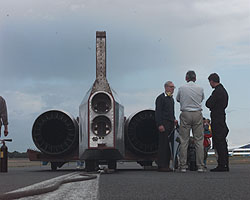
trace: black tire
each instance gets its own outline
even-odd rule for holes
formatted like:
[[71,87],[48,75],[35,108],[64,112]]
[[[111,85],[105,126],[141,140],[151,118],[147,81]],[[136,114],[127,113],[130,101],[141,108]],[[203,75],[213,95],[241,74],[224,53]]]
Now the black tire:
[[137,161],[138,165],[139,164],[143,167],[148,166],[152,167],[152,165],[153,161],[149,161],[151,160],[147,161]]
[[51,162],[51,169],[52,171],[56,171],[57,169],[57,163],[55,162]]
[[89,172],[96,171],[97,166],[97,162],[94,160],[86,160],[85,163],[85,168],[87,172]]
[[116,170],[117,168],[117,164],[116,160],[111,160],[109,161],[108,162],[108,167],[109,169],[113,169]]
[[196,161],[191,161],[190,164],[190,171],[196,171],[197,170]]

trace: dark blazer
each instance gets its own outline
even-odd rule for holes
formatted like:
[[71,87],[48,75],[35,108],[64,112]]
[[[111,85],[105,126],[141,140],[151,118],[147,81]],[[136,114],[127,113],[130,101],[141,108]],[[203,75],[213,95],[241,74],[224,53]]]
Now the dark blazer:
[[170,121],[174,122],[175,118],[174,109],[174,100],[172,96],[165,96],[165,94],[163,93],[156,98],[155,105],[156,105],[155,114],[155,119],[157,126],[163,125],[164,123],[164,121]]
[[217,85],[211,95],[206,102],[206,107],[208,107],[210,109],[211,113],[211,119],[216,118],[224,118],[225,116],[225,110],[228,105],[228,98],[229,100],[228,94],[226,90],[223,86],[224,85],[221,84]]

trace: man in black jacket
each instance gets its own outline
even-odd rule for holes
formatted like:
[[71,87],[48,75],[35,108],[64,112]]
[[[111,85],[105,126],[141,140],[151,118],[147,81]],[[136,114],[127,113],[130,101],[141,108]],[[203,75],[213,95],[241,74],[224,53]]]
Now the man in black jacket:
[[211,95],[206,102],[206,107],[210,108],[211,114],[211,120],[212,136],[214,147],[216,150],[218,154],[218,165],[216,168],[209,170],[212,172],[216,172],[229,171],[228,152],[228,148],[226,138],[228,134],[229,130],[226,123],[226,115],[225,110],[228,105],[228,94],[222,84],[220,84],[220,79],[218,75],[219,74],[213,73],[208,77],[211,87],[215,89],[214,90]]
[[168,172],[173,171],[169,168],[170,158],[171,156],[169,144],[169,139],[168,137],[174,128],[175,123],[177,122],[175,119],[174,108],[174,104],[173,93],[175,88],[174,84],[170,81],[169,81],[164,84],[165,92],[159,95],[156,100],[155,118],[156,122],[159,132],[159,136],[158,157],[158,162],[157,160],[158,167],[158,171],[164,172]]

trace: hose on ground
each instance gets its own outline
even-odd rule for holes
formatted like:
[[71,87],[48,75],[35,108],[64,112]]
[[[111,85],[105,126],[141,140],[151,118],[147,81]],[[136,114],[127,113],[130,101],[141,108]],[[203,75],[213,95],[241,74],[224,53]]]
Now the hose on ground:
[[67,183],[83,181],[91,180],[97,178],[97,176],[96,175],[86,174],[83,173],[78,175],[83,176],[83,177],[74,178],[62,180],[55,183],[54,185],[43,188],[33,189],[25,191],[20,191],[7,193],[0,195],[0,200],[11,200],[16,199],[38,195],[44,194],[50,192],[52,192],[56,190],[62,185]]

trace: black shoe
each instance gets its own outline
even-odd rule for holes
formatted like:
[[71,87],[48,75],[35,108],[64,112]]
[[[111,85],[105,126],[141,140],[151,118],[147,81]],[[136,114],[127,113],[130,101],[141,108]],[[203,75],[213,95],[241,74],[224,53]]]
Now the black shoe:
[[210,172],[228,172],[229,171],[229,167],[224,166],[226,167],[218,166],[215,168],[210,170]]

